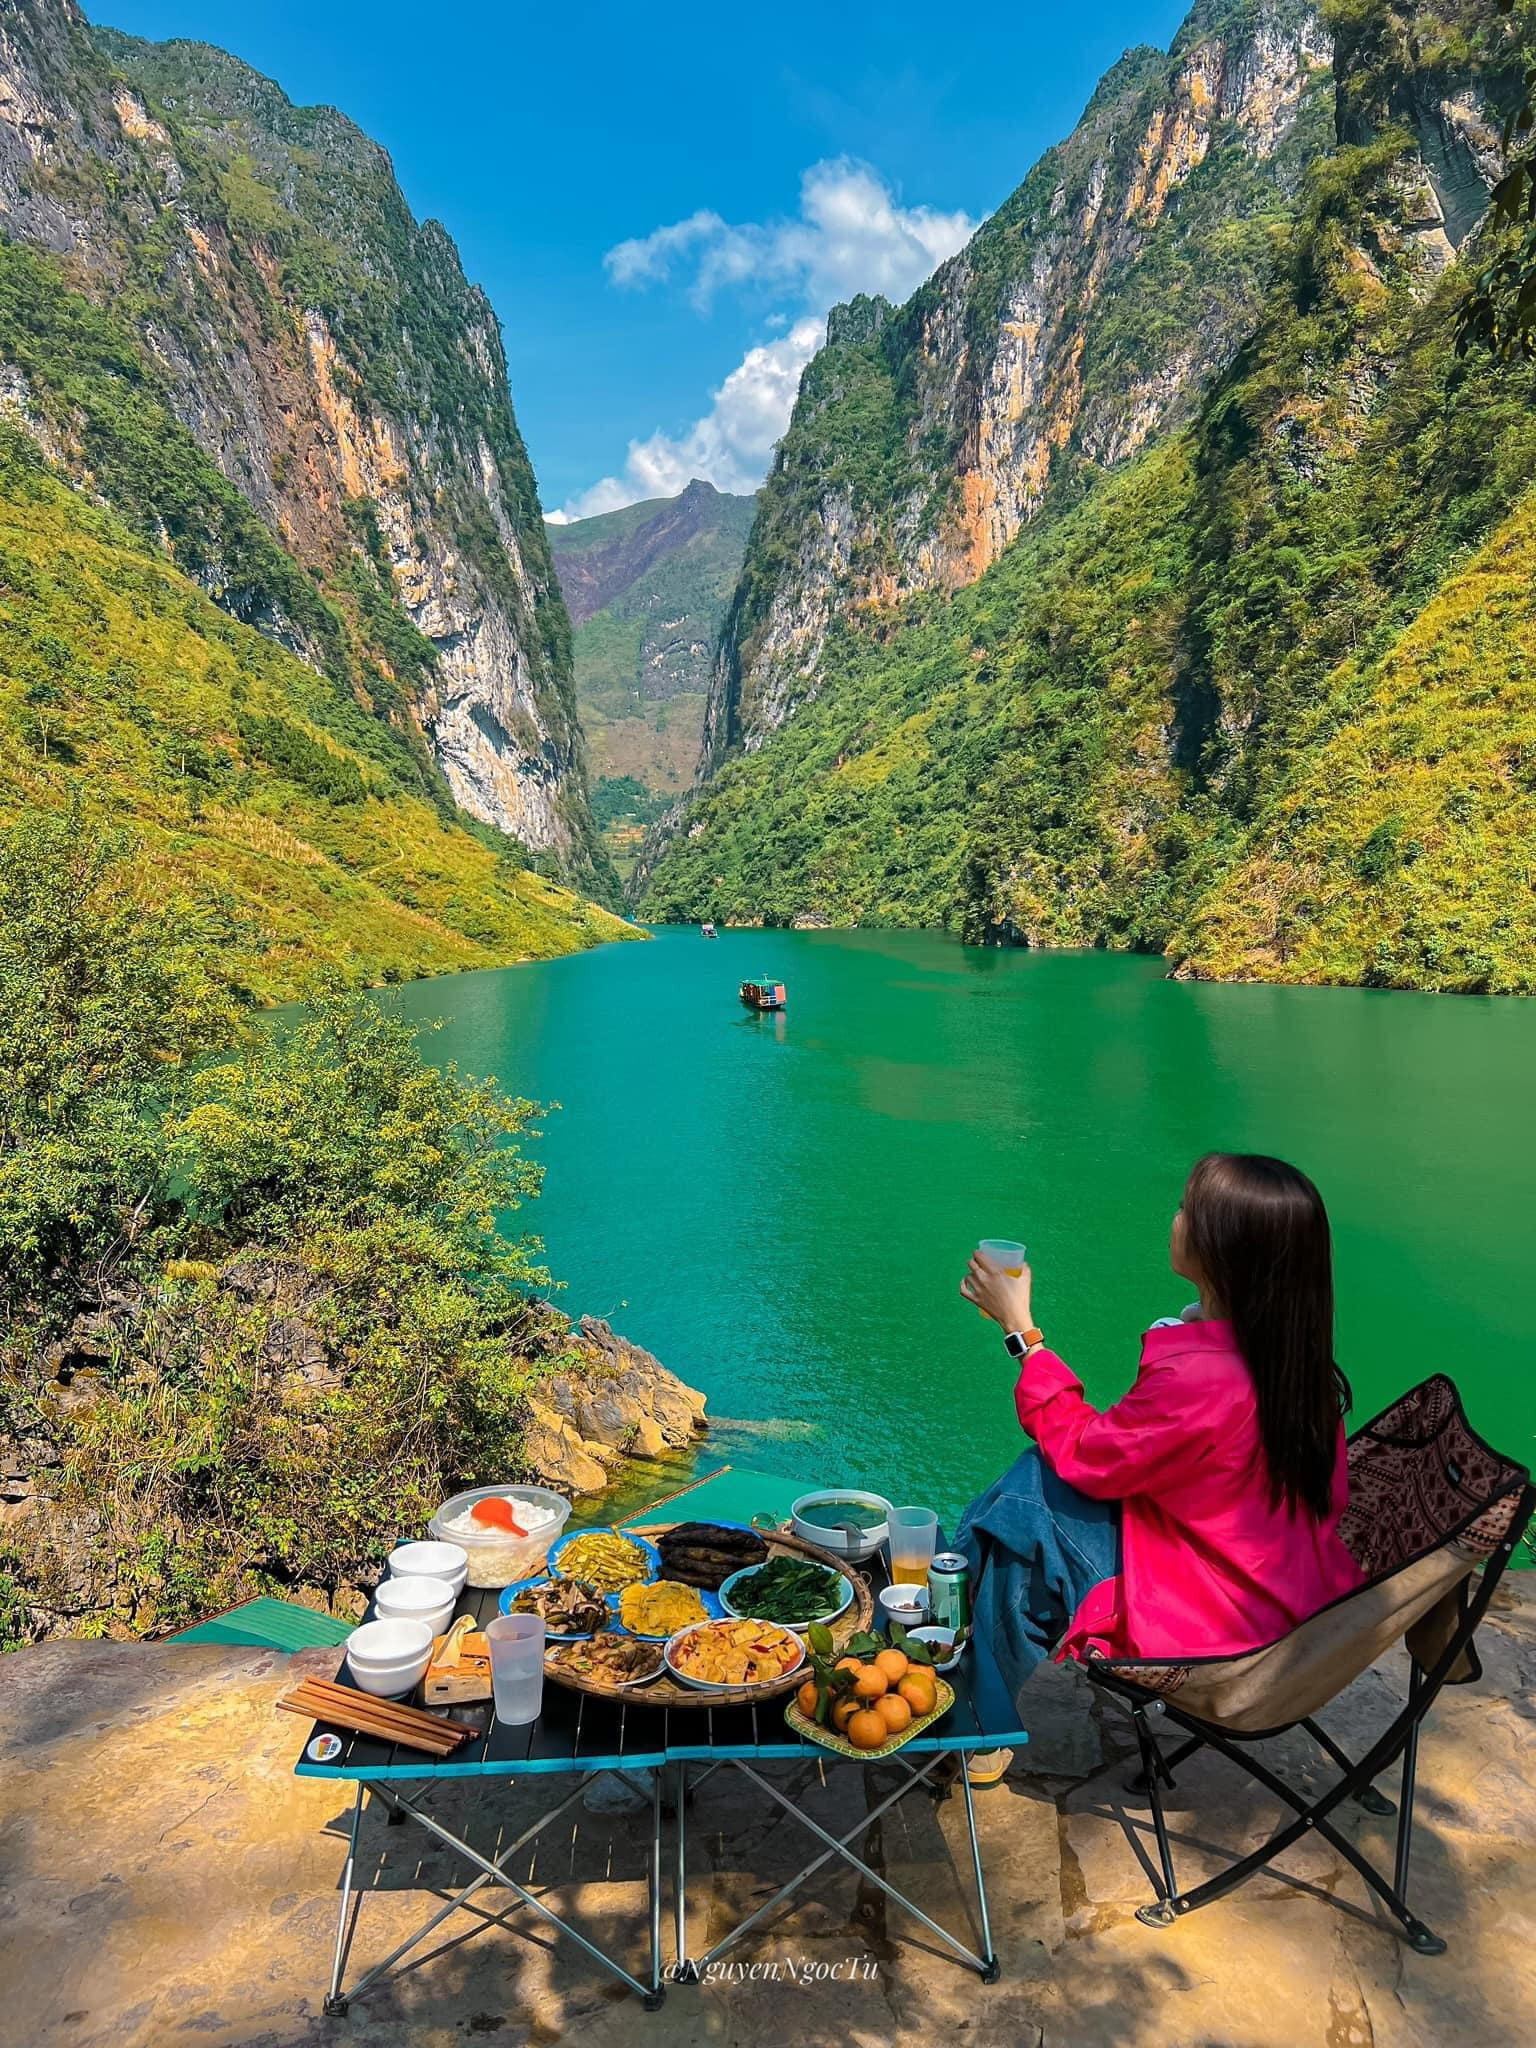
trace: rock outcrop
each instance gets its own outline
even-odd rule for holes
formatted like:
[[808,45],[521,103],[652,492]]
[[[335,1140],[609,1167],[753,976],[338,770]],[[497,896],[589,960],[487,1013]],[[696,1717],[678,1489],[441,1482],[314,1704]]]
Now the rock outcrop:
[[[511,409],[498,321],[440,225],[413,219],[383,150],[334,109],[293,107],[276,85],[224,53],[194,42],[153,45],[88,25],[73,0],[19,0],[0,17],[0,233],[34,248],[137,333],[180,421],[330,601],[358,655],[360,694],[420,729],[460,806],[583,877],[591,841],[563,607],[548,550],[532,472]],[[219,601],[319,667],[334,658],[309,618],[250,583],[236,552],[215,542],[177,557]],[[0,362],[2,406],[68,460],[77,480],[111,499],[112,485],[64,400],[48,407]],[[166,501],[156,508],[174,550],[187,507]]]
[[529,1419],[523,1436],[528,1464],[541,1480],[558,1490],[579,1494],[601,1490],[630,1458],[655,1458],[690,1445],[705,1432],[705,1397],[682,1382],[647,1351],[616,1334],[604,1320],[585,1316],[578,1325],[580,1335],[597,1354],[580,1374],[562,1373],[540,1381],[528,1400]]
[[[113,1521],[108,1505],[83,1493],[68,1470],[76,1420],[113,1398],[126,1361],[152,1352],[154,1303],[137,1292],[114,1290],[43,1349],[26,1405],[27,1427],[0,1437],[0,1594],[15,1601],[23,1621],[8,1631],[29,1640],[87,1632],[134,1638],[159,1633],[187,1617],[166,1618],[162,1594],[123,1551],[124,1525]],[[705,1398],[602,1320],[585,1316],[577,1326],[545,1309],[524,1329],[521,1352],[506,1357],[508,1376],[522,1377],[537,1363],[520,1408],[517,1469],[444,1473],[442,1491],[500,1480],[531,1479],[573,1496],[596,1492],[611,1484],[630,1462],[684,1451],[706,1434]],[[326,1431],[312,1423],[316,1399],[345,1384],[346,1366],[327,1342],[329,1288],[295,1258],[251,1253],[230,1262],[216,1276],[221,1295],[252,1313],[258,1333],[263,1394],[289,1418],[301,1454],[325,1466]],[[366,1598],[352,1578],[331,1584],[283,1583],[284,1597],[352,1618]],[[176,1529],[140,1529],[143,1540],[174,1548]]]
[[1308,164],[1332,143],[1329,40],[1309,0],[1271,0],[1244,12],[1200,0],[1168,52],[1134,49],[1103,79],[1072,137],[1041,159],[1024,183],[900,311],[875,298],[833,310],[826,345],[805,372],[794,418],[772,471],[723,643],[709,707],[704,765],[712,768],[733,748],[754,751],[816,690],[820,653],[835,620],[888,610],[916,591],[953,589],[976,580],[1039,511],[1050,489],[1119,463],[1191,410],[1204,383],[1230,359],[1253,321],[1272,257],[1265,223],[1288,210]]

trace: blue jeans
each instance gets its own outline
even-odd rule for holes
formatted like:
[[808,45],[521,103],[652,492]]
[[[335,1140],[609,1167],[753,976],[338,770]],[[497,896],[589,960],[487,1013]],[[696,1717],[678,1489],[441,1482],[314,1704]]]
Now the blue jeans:
[[972,1680],[985,1727],[1012,1728],[1017,1724],[1016,1697],[1032,1671],[1061,1638],[1077,1605],[1096,1584],[1120,1570],[1120,1510],[1117,1502],[1093,1500],[1054,1474],[1037,1449],[1031,1448],[963,1512],[952,1546],[965,1554],[970,1567],[973,1614]]

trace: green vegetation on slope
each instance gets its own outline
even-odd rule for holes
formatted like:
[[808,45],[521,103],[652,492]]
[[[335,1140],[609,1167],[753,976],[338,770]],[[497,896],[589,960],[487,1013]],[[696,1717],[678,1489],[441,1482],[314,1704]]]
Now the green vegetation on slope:
[[[1477,63],[1473,29],[1436,34],[1428,16],[1386,38],[1341,34],[1347,104],[1363,105],[1358,65],[1419,63],[1414,94],[1395,86],[1382,132],[1318,165],[1253,340],[1205,400],[1192,426],[1108,477],[1073,507],[1058,500],[978,583],[947,601],[920,597],[894,616],[839,622],[825,646],[817,696],[755,754],[730,762],[692,808],[643,900],[646,915],[958,924],[972,937],[1165,949],[1191,972],[1470,990],[1536,990],[1528,879],[1536,860],[1527,785],[1536,599],[1522,577],[1536,449],[1536,368],[1455,354],[1456,311],[1468,284],[1456,267],[1434,284],[1432,262],[1405,222],[1423,218],[1422,174],[1395,104],[1449,98]],[[1479,600],[1498,597],[1474,631]]]
[[523,868],[517,850],[497,833],[455,822],[412,786],[411,758],[390,744],[391,732],[304,664],[223,611],[108,512],[89,505],[45,467],[27,435],[0,429],[0,817],[75,807],[92,830],[132,822],[141,837],[144,870],[183,885],[206,906],[211,942],[228,944],[237,976],[254,1000],[295,995],[320,969],[345,981],[376,982],[557,953],[630,932],[621,922]]
[[467,1477],[520,1472],[524,1394],[545,1371],[583,1362],[581,1340],[533,1291],[545,1282],[536,1239],[506,1237],[497,1220],[537,1192],[542,1172],[518,1149],[536,1106],[426,1064],[412,1030],[361,997],[328,999],[301,1019],[245,1032],[197,904],[162,879],[152,908],[141,899],[141,864],[124,842],[91,842],[70,818],[35,817],[0,835],[0,1439],[30,1446],[39,1492],[0,1539],[0,1647],[50,1632],[141,1634],[173,1629],[257,1591],[302,1587],[336,1597],[376,1571],[390,1531],[418,1525]]

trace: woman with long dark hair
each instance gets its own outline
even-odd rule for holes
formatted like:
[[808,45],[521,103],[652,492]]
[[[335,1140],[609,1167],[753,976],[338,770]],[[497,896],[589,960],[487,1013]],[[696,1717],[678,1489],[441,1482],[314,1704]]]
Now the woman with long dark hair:
[[1102,1413],[1087,1403],[1080,1380],[1048,1346],[1034,1320],[1031,1270],[1010,1277],[974,1256],[959,1291],[998,1324],[1020,1368],[1014,1396],[1019,1420],[1036,1445],[965,1512],[955,1538],[971,1564],[977,1655],[994,1658],[1012,1694],[1046,1653],[1143,1658],[1238,1654],[1274,1640],[1362,1580],[1336,1529],[1348,1495],[1343,1416],[1352,1396],[1333,1354],[1334,1309],[1330,1229],[1319,1191],[1299,1170],[1269,1156],[1211,1153],[1193,1167],[1171,1229],[1170,1265],[1199,1291],[1196,1304],[1145,1332],[1137,1380],[1121,1401]]

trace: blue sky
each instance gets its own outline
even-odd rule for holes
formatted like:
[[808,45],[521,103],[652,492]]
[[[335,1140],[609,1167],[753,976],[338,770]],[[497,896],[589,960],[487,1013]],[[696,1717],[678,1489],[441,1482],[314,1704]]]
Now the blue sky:
[[759,479],[828,304],[862,287],[902,296],[1016,186],[1041,152],[1070,129],[1101,73],[1132,43],[1167,44],[1185,9],[1156,0],[1110,0],[1082,15],[1038,3],[953,10],[889,0],[884,8],[783,4],[774,10],[614,4],[408,6],[389,0],[261,0],[86,0],[94,17],[146,37],[194,36],[225,47],[276,79],[294,101],[335,103],[388,148],[413,210],[443,220],[503,322],[515,404],[548,509],[590,510],[675,488],[699,472],[726,488],[748,488]]

